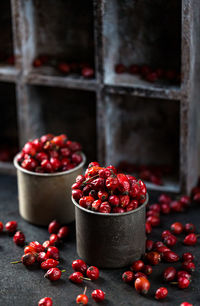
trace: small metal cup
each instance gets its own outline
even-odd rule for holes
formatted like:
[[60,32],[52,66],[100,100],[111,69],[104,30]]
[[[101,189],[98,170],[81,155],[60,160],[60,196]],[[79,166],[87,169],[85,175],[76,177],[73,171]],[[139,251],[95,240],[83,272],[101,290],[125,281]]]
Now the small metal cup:
[[54,219],[58,220],[61,223],[69,223],[75,220],[74,206],[71,200],[71,186],[78,175],[83,173],[83,169],[86,159],[84,154],[82,152],[82,162],[76,167],[67,171],[55,173],[37,173],[25,170],[21,167],[17,161],[17,155],[14,159],[14,165],[17,171],[19,202],[19,211],[21,216],[26,220],[37,225],[47,225]]
[[117,268],[124,267],[131,264],[134,261],[139,259],[145,251],[146,238],[145,227],[146,206],[148,202],[148,193],[147,195],[146,201],[138,208],[132,211],[124,213],[100,213],[89,210],[82,207],[72,198],[72,200],[75,206],[76,231],[77,251],[78,255],[90,265],[94,265],[103,268]]

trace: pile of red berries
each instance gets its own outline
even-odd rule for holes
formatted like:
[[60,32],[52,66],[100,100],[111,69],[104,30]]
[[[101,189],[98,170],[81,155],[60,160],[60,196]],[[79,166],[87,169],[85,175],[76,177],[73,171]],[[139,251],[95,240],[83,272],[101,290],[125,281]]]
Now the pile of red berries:
[[[23,232],[17,230],[18,225],[16,221],[10,221],[5,224],[5,231],[10,234],[9,235],[13,236],[13,240],[16,245],[20,246],[24,246],[25,242],[25,236]],[[0,233],[2,233],[4,228],[4,226],[2,222],[0,220]]]
[[126,175],[122,173],[117,173],[115,166],[101,167],[98,162],[91,162],[88,167],[84,175],[80,175],[76,178],[76,182],[72,186],[72,196],[79,204],[81,206],[90,210],[102,213],[122,213],[131,211],[137,208],[145,202],[147,193],[146,187],[143,181],[134,177],[130,175]]
[[66,171],[74,168],[82,162],[81,147],[80,143],[71,141],[67,138],[66,134],[63,134],[56,136],[52,134],[48,134],[41,137],[28,142],[25,144],[22,150],[18,155],[17,160],[20,166],[25,169],[31,171],[39,173],[50,173]]
[[160,79],[165,80],[172,82],[175,82],[180,81],[180,75],[175,70],[171,69],[165,70],[167,69],[158,68],[154,69],[151,67],[147,65],[140,65],[134,64],[127,67],[123,64],[117,64],[115,67],[115,71],[117,74],[128,73],[132,75],[141,75],[139,76],[147,81],[152,83]]
[[56,59],[46,55],[41,55],[34,59],[33,63],[33,67],[36,68],[43,66],[50,66],[55,68],[64,75],[74,74],[78,74],[83,76],[85,78],[93,78],[94,76],[94,69],[91,64],[84,62],[79,62],[65,61],[67,60],[60,61]]
[[[179,222],[176,222],[170,225],[170,230],[164,230],[161,235],[161,240],[156,242],[149,239],[146,242],[146,253],[144,256],[143,260],[138,260],[132,263],[130,270],[124,272],[122,276],[123,281],[127,283],[134,283],[136,291],[143,294],[147,294],[150,289],[150,282],[147,277],[152,274],[153,270],[152,266],[158,265],[161,261],[173,264],[182,260],[181,268],[179,270],[172,266],[166,268],[163,272],[163,280],[170,284],[176,285],[181,289],[185,289],[190,285],[192,276],[191,273],[195,271],[194,256],[191,252],[184,252],[181,257],[171,249],[177,244],[179,235],[183,234],[182,243],[187,246],[194,246],[197,242],[198,235],[196,233],[196,227],[191,223],[183,224]],[[160,214],[168,214],[172,212],[182,212],[190,206],[192,200],[187,196],[181,196],[178,200],[174,201],[167,194],[161,194],[158,199],[158,203],[147,206],[146,234],[150,234],[153,227],[156,227],[160,225]],[[168,294],[168,289],[164,287],[159,287],[155,293],[155,299],[164,299]],[[194,196],[194,189],[192,194],[193,199],[199,190],[195,189],[196,192]],[[193,305],[185,302],[180,305]]]

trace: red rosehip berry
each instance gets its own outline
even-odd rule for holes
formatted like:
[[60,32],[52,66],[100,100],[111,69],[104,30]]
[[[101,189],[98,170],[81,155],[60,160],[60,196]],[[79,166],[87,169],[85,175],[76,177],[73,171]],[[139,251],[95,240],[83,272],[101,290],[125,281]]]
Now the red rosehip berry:
[[117,64],[115,67],[115,72],[118,74],[125,73],[126,71],[126,67],[122,64]]
[[178,286],[180,289],[184,289],[188,287],[190,284],[190,280],[187,279],[189,278],[183,277],[179,277],[178,280]]
[[92,206],[93,201],[94,203],[94,198],[90,196],[86,196],[82,197],[79,201],[79,205],[85,208],[86,208],[90,209]]
[[193,306],[193,304],[186,302],[184,302],[179,305],[181,306]]
[[147,275],[148,275],[152,274],[153,270],[151,266],[149,265],[145,265],[143,269],[143,272]]
[[160,213],[154,210],[150,210],[148,211],[147,211],[146,215],[147,217],[154,216],[159,217],[160,215]]
[[59,62],[58,69],[58,70],[64,74],[69,74],[70,72],[70,68],[69,64],[62,62],[60,64]]
[[31,142],[27,142],[24,146],[22,151],[26,154],[27,154],[33,157],[34,155],[35,157],[37,150],[36,152],[36,148],[35,145]]
[[129,73],[132,74],[139,74],[140,70],[140,66],[135,64],[134,64],[130,66],[129,69]]
[[177,238],[173,235],[171,233],[171,235],[164,237],[164,239],[163,240],[166,245],[170,247],[174,246],[177,242]]
[[69,234],[69,227],[68,226],[64,226],[60,228],[58,232],[58,234],[57,234],[59,239],[66,239],[66,238]]
[[151,252],[154,246],[154,242],[151,240],[146,240],[146,249],[149,253],[150,250]]
[[49,297],[45,297],[41,299],[40,299],[38,303],[38,306],[52,306],[53,304],[53,302],[51,298]]
[[194,272],[195,270],[195,264],[191,261],[186,261],[182,263],[182,268],[187,271],[190,272]]
[[131,271],[125,271],[122,275],[122,280],[127,283],[129,283],[133,281],[134,277],[134,273]]
[[120,201],[118,196],[116,195],[111,195],[108,200],[111,205],[114,206],[119,206]]
[[146,234],[150,234],[152,232],[152,228],[150,223],[148,222],[146,222],[145,225]]
[[160,225],[160,218],[155,216],[149,216],[146,221],[151,224],[152,227],[156,227]]
[[60,225],[56,220],[52,220],[54,221],[50,222],[49,227],[48,225],[48,230],[50,234],[57,234],[58,231],[60,227]]
[[72,273],[69,277],[69,280],[73,282],[74,283],[80,284],[83,283],[84,277],[82,273],[80,272],[76,272]]
[[191,273],[190,275],[187,271],[181,270],[177,272],[177,278],[184,277],[189,278],[187,279],[191,280]]
[[156,251],[163,257],[164,252],[169,251],[171,251],[169,248],[164,245],[163,246],[157,247]]
[[134,283],[136,291],[143,294],[147,294],[150,288],[150,283],[147,278],[143,277],[140,277],[135,280],[135,285]]
[[102,213],[110,213],[111,211],[111,207],[109,203],[108,202],[105,202],[101,203],[101,205],[99,207],[98,211]]
[[49,258],[47,259],[41,263],[41,268],[44,270],[48,270],[57,266],[59,263],[58,261],[51,258]]
[[95,200],[92,204],[92,210],[97,211],[98,211],[100,206],[102,203],[102,201],[100,200]]
[[30,266],[34,264],[36,259],[36,257],[32,254],[34,253],[26,253],[28,254],[24,254],[21,258],[22,265],[23,264],[26,266]]
[[99,270],[98,268],[94,266],[90,266],[87,270],[86,273],[87,277],[91,279],[91,280],[95,280],[99,278]]
[[136,279],[140,277],[144,277],[147,278],[147,275],[142,272],[138,272],[134,274],[134,279]]
[[49,173],[53,172],[53,168],[49,160],[45,159],[47,160],[42,160],[41,165],[42,169],[44,169],[44,171]]
[[79,259],[75,260],[72,262],[72,267],[74,271],[80,272],[84,274],[85,273],[87,269],[87,265],[83,260]]
[[81,294],[77,296],[76,301],[77,304],[85,305],[88,304],[88,298],[86,294],[85,293],[86,293],[86,289],[85,289],[84,294]]
[[179,257],[175,252],[171,251],[167,251],[163,253],[163,259],[167,262],[177,262],[179,259]]
[[151,210],[155,211],[159,213],[161,211],[161,207],[160,204],[156,203],[154,205],[153,203],[150,207],[150,211]]
[[113,191],[118,188],[119,184],[117,177],[116,177],[111,176],[107,178],[106,181],[106,186],[108,189]]
[[200,192],[196,193],[193,197],[193,201],[198,202],[200,202]]
[[0,220],[0,234],[3,230],[3,224]]
[[126,209],[127,213],[129,211],[135,210],[134,209],[138,208],[139,204],[138,200],[131,200],[129,204],[127,205]]
[[147,253],[145,257],[150,264],[153,265],[158,265],[161,260],[161,257],[159,253],[157,252],[152,251],[148,253]]
[[43,244],[42,244],[45,249],[49,247],[50,247],[50,241],[48,240],[46,241],[44,241]]
[[112,209],[112,213],[124,213],[125,211],[126,210],[121,207],[113,207]]
[[47,254],[44,252],[40,252],[37,257],[37,261],[40,263],[41,263],[47,260],[48,258]]
[[185,245],[193,246],[194,245],[197,243],[197,235],[193,233],[189,234],[184,238],[184,241],[183,241]]
[[168,230],[164,230],[161,235],[162,239],[163,239],[171,235],[172,235],[170,231]]
[[20,246],[24,246],[25,242],[25,236],[21,231],[17,231],[13,237],[13,240],[16,245]]
[[170,282],[174,280],[176,276],[177,271],[176,270],[174,267],[169,267],[165,269],[163,275],[164,280],[168,282]]
[[176,222],[172,224],[170,228],[173,233],[176,234],[181,234],[183,232],[184,228],[184,227],[180,222]]
[[94,301],[98,303],[99,302],[103,301],[105,297],[105,293],[100,289],[97,289],[93,291],[91,295]]
[[182,196],[180,199],[180,201],[183,207],[187,207],[190,206],[191,202],[190,197],[185,195],[186,196]]
[[171,211],[176,212],[182,212],[183,211],[183,207],[180,201],[172,201],[170,204]]
[[171,210],[170,205],[169,203],[161,203],[161,213],[165,214],[169,214]]
[[24,249],[24,254],[31,253],[33,253],[35,256],[37,254],[34,248],[30,246],[26,246]]
[[14,234],[16,232],[17,228],[18,225],[16,221],[10,221],[6,223],[5,226],[6,231],[10,233],[10,234]]
[[157,73],[156,72],[152,72],[146,75],[146,80],[152,83],[156,81],[158,78]]
[[157,290],[155,294],[155,298],[159,300],[162,299],[166,298],[168,294],[168,292],[167,288],[163,287],[161,287],[158,289]]
[[33,248],[36,253],[38,253],[44,251],[44,247],[37,241],[33,241],[29,243],[29,246]]
[[81,163],[83,159],[82,160],[82,155],[78,153],[76,153],[76,152],[72,154],[71,159],[74,164],[77,165]]
[[159,197],[158,201],[160,202],[158,203],[168,203],[168,205],[171,201],[171,197],[165,194],[161,194]]
[[59,238],[57,234],[51,234],[49,238],[50,244],[52,246],[56,245],[57,243],[58,245],[59,239]]
[[72,192],[72,196],[74,199],[74,200],[78,202],[79,201],[82,196],[83,198],[83,194],[82,190],[78,189],[73,189]]
[[186,233],[193,233],[197,230],[196,229],[195,225],[191,223],[187,223],[186,225],[185,223],[184,229]]
[[163,242],[162,241],[159,241],[155,242],[153,246],[155,250],[156,249],[160,247],[164,246]]
[[88,78],[92,78],[94,75],[94,69],[90,67],[86,67],[82,68],[82,69],[81,73],[83,77]]
[[48,258],[52,258],[56,260],[60,259],[59,258],[59,251],[57,247],[51,246],[53,247],[49,247],[47,250],[47,254]]
[[189,252],[184,252],[186,253],[183,253],[182,257],[183,261],[193,261],[194,259],[194,258],[193,254]]
[[108,193],[105,191],[100,190],[99,192],[98,190],[98,197],[101,201],[105,202],[104,201],[108,199]]
[[88,168],[94,167],[95,166],[100,167],[100,164],[97,162],[91,162],[90,164],[89,162]]
[[36,159],[41,162],[43,160],[47,160],[48,159],[48,155],[44,152],[38,152],[36,156]]
[[50,268],[46,273],[44,276],[46,278],[47,278],[52,281],[55,281],[61,278],[62,272],[63,272],[65,271],[61,271],[59,268],[55,267],[54,268]]
[[138,272],[143,270],[145,265],[144,266],[144,262],[141,260],[136,260],[138,261],[134,261],[131,266],[131,270],[135,272]]

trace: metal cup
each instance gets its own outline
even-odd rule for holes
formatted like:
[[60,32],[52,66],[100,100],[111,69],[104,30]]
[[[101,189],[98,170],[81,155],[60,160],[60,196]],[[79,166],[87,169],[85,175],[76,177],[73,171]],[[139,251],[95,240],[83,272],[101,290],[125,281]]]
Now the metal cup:
[[17,155],[14,159],[14,165],[17,171],[19,202],[19,211],[21,216],[26,220],[37,225],[47,225],[54,219],[58,220],[61,223],[69,223],[75,220],[74,206],[71,200],[71,186],[78,175],[83,173],[83,169],[86,159],[84,154],[82,152],[82,162],[76,167],[67,171],[55,173],[38,173],[29,171],[22,168],[17,161]]
[[146,237],[145,228],[146,206],[148,202],[148,193],[147,195],[146,201],[136,209],[125,213],[100,213],[89,210],[82,207],[72,198],[75,208],[76,229],[77,251],[78,255],[90,265],[94,265],[103,268],[115,268],[124,267],[131,264],[134,261],[139,259],[145,251]]

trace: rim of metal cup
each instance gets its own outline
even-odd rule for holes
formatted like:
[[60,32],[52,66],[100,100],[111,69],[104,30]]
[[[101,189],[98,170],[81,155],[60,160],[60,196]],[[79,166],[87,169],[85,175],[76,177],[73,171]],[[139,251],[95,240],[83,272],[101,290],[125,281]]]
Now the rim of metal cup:
[[77,208],[79,208],[84,211],[91,214],[99,216],[108,216],[106,217],[113,216],[111,217],[116,216],[116,217],[121,216],[125,216],[130,214],[135,213],[139,210],[143,208],[143,207],[147,205],[149,198],[148,192],[146,195],[146,199],[144,203],[137,208],[131,211],[123,213],[103,213],[97,212],[90,210],[87,209],[79,205],[73,198],[74,197],[71,197],[72,201]]
[[46,177],[50,177],[61,176],[63,175],[72,173],[84,166],[84,165],[86,161],[86,157],[84,153],[82,152],[80,152],[80,153],[82,157],[82,162],[77,166],[72,169],[65,171],[61,172],[49,173],[39,173],[30,171],[25,169],[20,166],[17,160],[17,158],[20,153],[19,153],[14,157],[13,161],[15,168],[16,168],[21,171],[27,174],[35,176]]

